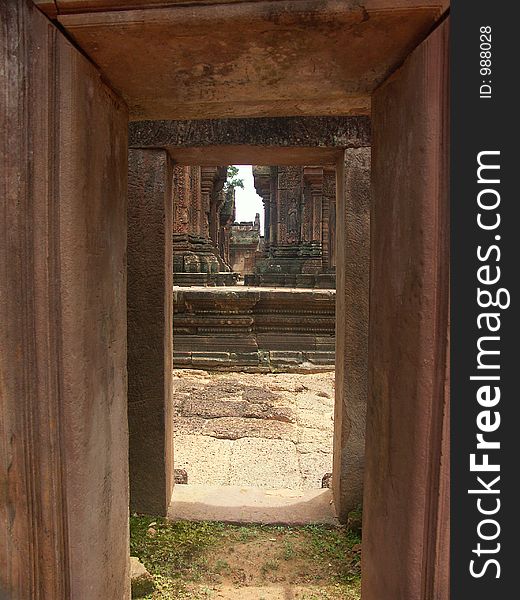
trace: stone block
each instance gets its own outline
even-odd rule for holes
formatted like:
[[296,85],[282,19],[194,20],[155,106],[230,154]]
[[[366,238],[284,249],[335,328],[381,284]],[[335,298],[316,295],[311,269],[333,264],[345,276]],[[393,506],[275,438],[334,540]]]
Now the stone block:
[[315,351],[313,352],[304,352],[304,356],[307,361],[313,364],[320,365],[330,365],[332,368],[335,364],[335,351]]
[[222,366],[228,366],[230,363],[230,352],[210,352],[212,353],[192,352],[192,366],[200,368],[212,368]]
[[141,598],[151,594],[154,592],[155,588],[154,580],[144,565],[139,560],[139,558],[130,556],[131,595],[132,598]]
[[303,361],[303,353],[295,351],[274,351],[274,350],[270,352],[270,361],[273,366],[294,365],[300,365]]

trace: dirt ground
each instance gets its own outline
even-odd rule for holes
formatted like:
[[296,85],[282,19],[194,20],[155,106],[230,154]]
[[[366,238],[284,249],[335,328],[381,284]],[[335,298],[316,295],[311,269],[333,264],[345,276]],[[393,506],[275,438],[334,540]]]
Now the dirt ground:
[[174,372],[174,400],[175,468],[187,470],[189,484],[236,485],[269,488],[310,489],[321,487],[323,475],[332,471],[333,415],[334,407],[334,375],[333,371],[309,374],[285,373],[276,374],[221,373],[176,368]]
[[360,579],[361,541],[358,534],[343,528],[328,528],[321,526],[291,527],[261,526],[236,526],[219,523],[169,523],[159,519],[133,516],[131,522],[131,552],[141,560],[153,576],[156,588],[147,598],[156,600],[360,600]]

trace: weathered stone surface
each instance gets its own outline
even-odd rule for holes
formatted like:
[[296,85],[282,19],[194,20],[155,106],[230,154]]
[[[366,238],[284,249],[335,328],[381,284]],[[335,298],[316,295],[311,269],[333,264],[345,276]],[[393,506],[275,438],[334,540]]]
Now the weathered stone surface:
[[230,466],[229,485],[236,485],[271,488],[280,488],[299,489],[301,485],[301,478],[298,454],[294,443],[288,440],[281,440],[257,438],[240,438],[233,443],[233,459]]
[[1,41],[0,46],[0,126],[2,143],[0,147],[0,228],[0,423],[0,524],[0,597],[11,600],[45,599],[60,600],[94,598],[117,600],[130,597],[128,542],[128,438],[126,420],[126,213],[127,111],[124,102],[104,84],[96,69],[30,1],[0,2]]
[[171,383],[173,354],[172,340],[173,316],[172,289],[173,264],[171,236],[173,221],[171,196],[172,164],[165,150],[140,150],[130,149],[129,154],[128,250],[128,416],[130,439],[130,506],[132,511],[161,515],[165,515],[170,501],[173,484],[173,448]]
[[176,445],[175,466],[186,470],[190,475],[190,483],[194,484],[203,483],[217,485],[227,485],[229,481],[229,474],[233,444],[232,440],[222,439],[217,439],[211,436],[204,435],[179,433],[176,432],[175,441]]
[[[438,133],[443,131],[446,109],[434,110],[448,96],[437,74],[448,71],[435,32],[408,62],[403,62],[410,50],[432,28],[448,4],[444,0],[416,2],[371,0],[363,4],[330,0],[295,2],[273,2],[239,2],[216,23],[223,8],[211,0],[180,8],[177,0],[162,5],[122,0],[36,0],[54,18],[58,16],[90,63],[27,1],[0,3],[5,42],[2,46],[2,132],[5,142],[1,169],[6,174],[3,288],[9,290],[2,314],[3,439],[7,454],[7,500],[0,509],[16,508],[1,519],[10,527],[0,546],[2,589],[13,600],[42,596],[54,599],[91,597],[118,598],[127,594],[126,491],[124,396],[124,145],[124,106],[103,82],[110,82],[132,102],[133,116],[173,118],[333,112],[368,110],[368,93],[401,64],[398,74],[375,92],[376,150],[380,157],[378,212],[385,228],[392,220],[386,216],[394,209],[395,228],[381,237],[374,256],[376,308],[381,308],[371,346],[382,350],[374,372],[375,406],[372,413],[373,479],[366,501],[371,510],[374,536],[365,536],[364,600],[377,600],[389,594],[415,600],[421,593],[444,599],[448,594],[446,459],[440,403],[445,362],[440,350],[446,298],[444,244],[438,232],[445,230],[445,208],[432,215],[423,207],[439,207],[427,194],[445,187],[446,164],[440,167]],[[409,285],[399,262],[391,260],[401,247],[413,268],[434,267],[413,279],[426,284],[403,305],[387,290],[396,282]],[[398,156],[406,158],[406,173],[386,171]],[[425,243],[418,249],[412,239],[423,226]],[[403,418],[403,396],[417,400]],[[442,285],[428,286],[427,273],[434,273]],[[434,360],[428,360],[426,349],[435,348]],[[398,445],[388,454],[389,438]],[[431,297],[439,310],[432,316]],[[232,26],[238,38],[228,37]],[[411,356],[417,363],[408,371]],[[243,77],[252,66],[253,77]]]
[[175,285],[234,285],[238,279],[238,274],[231,272],[229,265],[229,252],[230,224],[234,218],[234,189],[224,190],[227,173],[227,166],[212,167],[175,165],[173,169],[172,199],[173,205],[173,261],[174,281]]
[[276,421],[266,421],[262,419],[241,418],[233,417],[223,417],[208,421],[204,424],[203,433],[206,435],[211,435],[217,438],[222,438],[235,440],[246,437],[251,437],[273,439],[293,439],[295,436],[295,427],[287,423]]
[[130,556],[131,596],[133,598],[141,598],[154,592],[155,588],[154,580],[144,565],[139,560],[139,558]]
[[[234,523],[257,523],[291,525],[305,525],[321,523],[331,526],[338,526],[330,489],[297,490],[284,488],[276,489],[268,489],[255,487],[202,485],[191,484],[187,486],[176,486],[173,493],[172,504],[169,511],[168,517],[173,520],[206,521],[220,521]],[[286,600],[288,587],[285,581],[284,593],[280,596],[272,594],[273,587],[263,588],[240,587],[239,593],[241,598],[253,600],[280,598]],[[231,598],[236,599],[236,588]]]
[[335,290],[301,290],[237,287],[209,288],[200,287],[174,288],[174,365],[179,366],[188,366],[200,368],[267,370],[284,370],[292,368],[313,370],[327,368],[334,364],[334,331]]
[[344,267],[337,273],[337,331],[342,333],[336,339],[336,370],[337,378],[335,416],[335,433],[334,492],[339,518],[344,522],[349,511],[362,503],[368,373],[369,369],[368,356],[369,290],[370,266],[370,208],[371,204],[370,171],[371,152],[369,148],[346,149],[341,170],[340,197],[337,213],[338,233],[338,252],[337,259]]
[[[283,451],[297,457],[298,471],[298,489],[319,488],[323,473],[331,470],[332,454],[333,373],[302,375],[297,374],[257,375],[242,373],[216,373],[188,370],[174,370],[175,410],[176,467],[188,469],[191,483],[198,484],[207,483],[229,485],[231,481],[238,482],[241,465],[245,462],[257,463],[248,476],[247,484],[270,487],[281,481],[284,456],[270,458],[266,463],[264,455],[270,443],[274,453],[279,442],[283,444]],[[295,485],[294,472],[287,480],[287,487]],[[223,455],[225,464],[216,464]],[[243,416],[218,416],[239,413]]]
[[372,220],[372,263],[370,301],[369,389],[367,423],[365,478],[362,593],[364,600],[378,600],[382,598],[449,598],[449,496],[447,483],[449,464],[442,452],[448,450],[445,423],[448,398],[445,387],[449,292],[449,142],[448,105],[449,21],[445,21],[411,55],[400,70],[387,80],[375,95],[373,113],[376,149],[372,166],[373,199]]
[[267,421],[260,419],[254,419],[234,417],[218,417],[209,420],[191,417],[176,417],[177,431],[203,434],[217,438],[234,440],[244,437],[262,437],[270,439],[296,439],[296,429],[294,425],[277,421]]
[[[230,2],[223,7],[220,2],[186,3],[182,0],[174,0],[159,9],[155,0],[133,6],[138,10],[114,10],[114,4],[128,8],[129,2],[83,0],[82,13],[76,14],[78,2],[60,1],[59,22],[78,45],[103,71],[106,78],[128,103],[133,119],[191,119],[232,117],[334,114],[368,114],[370,106],[370,94],[389,73],[400,65],[410,50],[434,25],[448,5],[447,0],[366,0],[362,3],[333,0]],[[108,5],[112,10],[99,10]]]
[[209,120],[139,121],[129,123],[129,147],[154,147],[167,148],[173,153],[175,148],[232,145],[278,147],[307,147],[340,148],[370,146],[370,118],[366,116],[354,116],[350,117],[304,117],[220,119]]
[[245,281],[246,285],[297,287],[322,287],[335,288],[335,275],[330,252],[329,222],[331,214],[331,210],[335,210],[335,185],[329,186],[325,194],[325,178],[335,179],[334,168],[290,166],[279,166],[275,167],[253,167],[256,191],[263,198],[265,217],[265,235],[263,255],[255,260],[254,274],[246,275]]
[[330,453],[321,449],[321,451],[308,453],[302,451],[301,447],[297,447],[298,454],[299,468],[303,481],[302,487],[305,489],[312,488],[318,488],[323,487],[323,473],[327,471],[330,467]]
[[247,274],[252,274],[254,270],[257,258],[261,255],[260,215],[257,212],[254,222],[249,222],[233,223],[230,227],[229,252],[230,258],[230,263],[232,270],[239,273],[243,277]]
[[[192,416],[200,417],[206,419],[212,419],[218,417],[226,417],[273,420],[289,423],[294,422],[294,417],[291,411],[285,407],[277,407],[265,402],[257,402],[246,400],[235,401],[231,400],[219,401],[218,396],[210,397],[194,400],[190,399],[177,409],[180,414],[185,417]],[[210,396],[215,390],[208,385]],[[247,396],[248,390],[246,389],[243,394]]]

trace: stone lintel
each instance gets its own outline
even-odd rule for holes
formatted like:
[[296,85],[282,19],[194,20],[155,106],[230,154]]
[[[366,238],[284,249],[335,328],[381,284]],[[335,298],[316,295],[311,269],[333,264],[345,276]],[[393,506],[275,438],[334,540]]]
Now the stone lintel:
[[348,116],[344,117],[288,117],[190,120],[184,121],[171,120],[151,121],[137,121],[129,123],[129,147],[154,147],[177,148],[242,145],[262,147],[300,147],[343,148],[369,146],[371,142],[370,120],[369,116]]

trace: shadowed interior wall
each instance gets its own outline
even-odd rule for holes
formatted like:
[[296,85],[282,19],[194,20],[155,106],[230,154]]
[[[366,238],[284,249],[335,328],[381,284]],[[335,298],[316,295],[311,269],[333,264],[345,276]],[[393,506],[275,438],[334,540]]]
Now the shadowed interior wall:
[[449,551],[446,533],[448,522],[448,487],[446,423],[448,395],[445,387],[447,358],[449,237],[448,226],[449,141],[448,136],[448,21],[445,21],[411,54],[402,67],[377,90],[373,97],[371,260],[369,375],[365,477],[362,592],[364,600],[398,599],[405,600],[424,600],[449,598],[448,579]]
[[367,393],[368,363],[369,278],[370,264],[370,148],[350,148],[345,151],[344,157],[337,166],[336,237],[337,267],[336,274],[336,384],[335,390],[333,490],[336,508],[340,521],[345,522],[349,512],[363,503],[363,473]]
[[129,149],[128,206],[128,412],[130,440],[130,510],[143,513],[165,515],[171,498],[173,479],[172,401],[173,337],[173,245],[172,164],[167,152],[161,149],[134,150]]
[[128,550],[128,457],[126,407],[126,216],[127,112],[124,103],[105,86],[96,70],[30,2],[22,1],[0,3],[2,34],[0,45],[1,128],[0,165],[2,177],[0,235],[0,397],[2,402],[0,424],[0,597],[12,600],[90,600],[97,598],[116,600],[129,597]]

